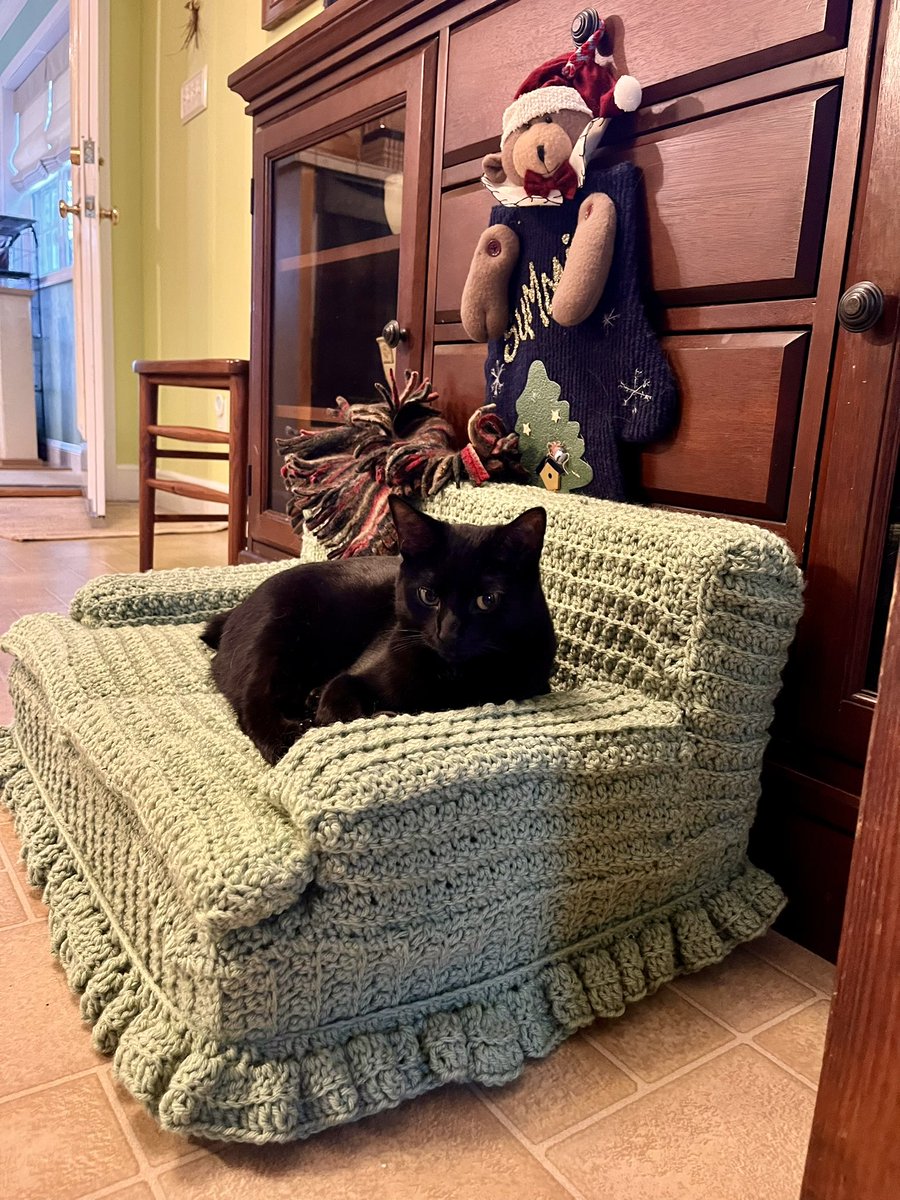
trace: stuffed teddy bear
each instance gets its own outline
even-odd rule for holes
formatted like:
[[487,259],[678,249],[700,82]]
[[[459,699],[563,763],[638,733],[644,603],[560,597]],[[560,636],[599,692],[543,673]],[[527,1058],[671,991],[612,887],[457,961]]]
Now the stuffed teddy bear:
[[615,75],[611,57],[600,53],[606,24],[589,9],[575,21],[593,26],[571,53],[553,58],[529,74],[504,114],[500,152],[485,156],[482,181],[498,202],[476,248],[462,297],[461,314],[466,333],[475,341],[490,342],[485,371],[487,396],[508,426],[518,432],[523,461],[532,482],[560,491],[583,489],[587,494],[618,500],[628,498],[617,444],[657,441],[670,431],[678,414],[674,378],[647,319],[641,300],[638,251],[640,205],[639,172],[628,162],[605,168],[590,160],[612,115],[638,108],[642,89],[635,78]]

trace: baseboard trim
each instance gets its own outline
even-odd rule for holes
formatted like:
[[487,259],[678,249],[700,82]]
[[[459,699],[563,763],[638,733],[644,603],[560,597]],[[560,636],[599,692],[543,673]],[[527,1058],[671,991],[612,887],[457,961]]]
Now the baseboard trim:
[[80,471],[84,469],[83,445],[73,444],[54,439],[47,439],[46,444],[48,465],[53,467]]
[[[227,516],[227,487],[219,483],[178,472],[159,469],[158,474],[159,478],[188,483],[199,483],[223,494],[222,505],[208,501],[203,501],[161,492],[156,492],[156,511],[163,513],[194,513],[208,515],[213,518],[223,518]],[[138,464],[117,464],[115,476],[107,480],[107,496],[108,500],[133,501],[138,500]]]

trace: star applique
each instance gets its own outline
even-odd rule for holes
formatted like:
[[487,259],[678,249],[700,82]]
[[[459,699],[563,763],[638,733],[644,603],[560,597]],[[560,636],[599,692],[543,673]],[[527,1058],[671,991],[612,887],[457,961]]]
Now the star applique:
[[525,422],[522,427],[524,436],[529,437],[531,436],[531,427],[529,423]]
[[607,335],[621,315],[617,313],[615,309],[611,309],[608,313],[603,314],[602,321],[604,332]]
[[558,423],[560,420],[560,412],[558,408],[551,410],[551,421],[554,423]]

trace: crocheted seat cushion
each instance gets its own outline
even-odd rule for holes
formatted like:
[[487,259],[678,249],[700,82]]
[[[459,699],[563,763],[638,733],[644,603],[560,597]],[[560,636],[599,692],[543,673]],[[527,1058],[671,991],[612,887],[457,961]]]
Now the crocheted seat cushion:
[[[799,608],[799,576],[783,543],[759,529],[550,496],[545,582],[562,644],[555,692],[524,704],[361,721],[309,733],[274,769],[264,765],[209,682],[209,653],[198,641],[197,617],[259,581],[263,568],[166,573],[94,582],[72,604],[79,621],[50,614],[21,619],[5,638],[17,725],[0,744],[0,766],[33,881],[46,888],[53,942],[102,1050],[114,1051],[117,1075],[169,1130],[250,1141],[285,1140],[371,1113],[452,1079],[501,1084],[595,1016],[612,1017],[674,975],[720,960],[735,944],[764,932],[784,901],[778,888],[745,860],[771,703]],[[533,501],[533,491],[499,487],[448,494],[430,509],[451,519],[504,520]]]

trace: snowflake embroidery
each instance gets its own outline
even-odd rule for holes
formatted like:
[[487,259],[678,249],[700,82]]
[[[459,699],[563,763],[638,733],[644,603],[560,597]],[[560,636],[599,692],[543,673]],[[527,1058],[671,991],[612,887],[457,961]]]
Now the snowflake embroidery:
[[560,422],[560,411],[557,407],[551,410],[551,420],[554,424]]
[[650,380],[646,377],[641,369],[637,368],[634,373],[633,383],[630,385],[621,380],[618,385],[623,395],[623,405],[633,413],[637,411],[640,404],[646,403],[652,399],[650,388]]
[[612,329],[616,321],[618,321],[620,314],[619,315],[614,308],[603,315],[602,320],[604,335],[608,335]]
[[529,437],[531,436],[531,425],[527,422],[525,422],[522,427],[524,436]]
[[500,363],[494,365],[491,369],[491,379],[490,388],[492,396],[497,397],[502,389],[503,385],[502,377],[505,367],[505,363]]

